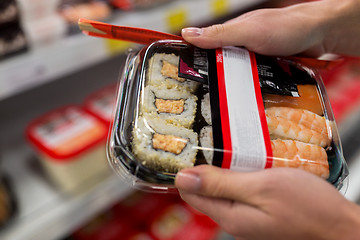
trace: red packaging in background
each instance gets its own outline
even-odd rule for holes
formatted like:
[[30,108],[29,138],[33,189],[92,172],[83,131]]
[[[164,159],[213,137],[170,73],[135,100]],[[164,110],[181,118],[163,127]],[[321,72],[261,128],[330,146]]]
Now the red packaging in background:
[[143,225],[149,224],[152,218],[159,210],[179,201],[175,196],[168,196],[161,194],[148,193],[140,192],[136,191],[128,197],[123,201],[117,204],[113,207],[113,211],[120,215],[124,215],[129,217],[129,221],[131,221],[135,224],[141,223]]
[[33,147],[49,176],[60,190],[69,193],[79,193],[89,189],[95,184],[102,180],[109,175],[110,169],[106,159],[105,142],[106,144],[107,129],[103,123],[80,107],[76,105],[70,105],[61,107],[36,118],[27,126],[26,133],[29,142]]
[[172,0],[110,0],[110,3],[115,7],[124,10],[130,10],[147,8],[155,6],[159,4],[171,1]]
[[116,99],[116,84],[112,84],[112,85],[107,86],[91,94],[86,98],[84,102],[84,106],[85,110],[92,114],[96,117],[102,121],[103,121],[108,127],[112,119],[112,114]]
[[346,117],[350,115],[359,107],[360,103],[360,58],[349,58],[345,58],[343,62],[332,69],[328,71],[322,73],[322,77],[326,87],[329,98],[331,103],[335,118],[338,123],[342,122]]
[[179,240],[183,239],[190,240],[202,240],[215,239],[218,233],[218,228],[216,224],[210,219],[206,216],[198,212],[196,212],[186,204],[179,201],[179,202],[171,205],[165,208],[162,208],[160,212],[155,216],[151,222],[149,230],[154,239],[159,240]]
[[72,238],[78,240],[105,240],[126,239],[137,232],[134,228],[127,222],[125,218],[120,218],[116,213],[111,211],[108,211],[92,219],[91,221],[81,228],[73,233]]
[[76,24],[79,18],[87,18],[95,20],[104,20],[110,17],[112,11],[110,7],[107,3],[107,1],[97,0],[89,0],[85,1],[63,1],[59,9],[59,13],[64,19],[66,21],[71,24]]
[[71,236],[71,239],[80,240],[116,240],[120,239],[131,240],[178,240],[182,239],[191,240],[207,240],[216,239],[219,230],[218,225],[209,218],[201,213],[193,209],[180,199],[179,195],[169,195],[140,192],[134,192],[128,197],[114,206],[79,229]]

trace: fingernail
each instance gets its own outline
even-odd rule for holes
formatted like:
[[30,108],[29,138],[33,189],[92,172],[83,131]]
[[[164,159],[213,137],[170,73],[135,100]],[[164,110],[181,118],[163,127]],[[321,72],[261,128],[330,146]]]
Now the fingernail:
[[201,28],[189,27],[190,28],[186,28],[182,29],[182,35],[185,36],[192,37],[196,37],[201,35],[203,31]]
[[198,175],[192,173],[186,172],[178,172],[176,178],[176,185],[179,189],[187,191],[196,191],[200,189],[200,179]]

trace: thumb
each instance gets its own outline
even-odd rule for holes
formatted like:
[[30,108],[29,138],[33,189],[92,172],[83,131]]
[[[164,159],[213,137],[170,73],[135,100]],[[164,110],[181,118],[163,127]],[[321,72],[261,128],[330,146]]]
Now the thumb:
[[176,174],[175,183],[180,192],[192,193],[208,197],[236,200],[244,203],[253,204],[252,196],[256,196],[256,194],[260,189],[263,184],[260,182],[256,173],[248,174],[250,173],[241,173],[207,165],[203,165],[185,169]]
[[236,25],[230,22],[228,23],[218,24],[207,27],[201,28],[197,28],[191,27],[182,29],[182,37],[188,42],[192,44],[201,48],[205,48],[209,49],[212,48],[216,48],[224,46],[241,46],[246,40],[246,34],[242,34],[243,30],[236,27]]

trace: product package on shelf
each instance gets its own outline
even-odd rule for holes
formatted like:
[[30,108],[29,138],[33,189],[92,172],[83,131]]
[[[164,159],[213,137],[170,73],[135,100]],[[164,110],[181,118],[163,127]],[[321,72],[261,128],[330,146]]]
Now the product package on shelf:
[[26,50],[28,44],[22,27],[20,23],[20,17],[19,8],[15,0],[3,0],[0,4],[0,60],[18,53],[20,53]]
[[21,17],[24,21],[35,21],[41,19],[46,18],[56,13],[60,2],[60,0],[16,0],[18,3],[21,15]]
[[130,10],[143,9],[152,7],[168,2],[173,1],[175,0],[110,0],[109,2],[115,7],[124,10]]
[[69,105],[54,110],[39,117],[31,122],[26,129],[27,140],[31,143],[49,176],[59,189],[65,193],[74,194],[83,192],[90,189],[97,183],[109,175],[110,169],[107,163],[105,149],[105,145],[108,129],[106,125],[80,107],[75,105]]
[[31,47],[36,48],[53,43],[57,41],[61,40],[66,36],[68,28],[66,21],[57,13],[55,13],[35,20],[23,21],[22,24],[25,33]]
[[170,192],[175,190],[173,185],[175,176],[179,170],[201,164],[209,164],[236,171],[252,171],[266,168],[289,167],[302,169],[318,176],[331,183],[339,189],[346,183],[348,172],[332,110],[322,80],[316,70],[285,58],[263,56],[238,47],[229,47],[207,50],[197,48],[179,40],[162,40],[153,43],[137,52],[131,52],[123,69],[118,92],[115,117],[108,143],[108,157],[111,165],[116,172],[134,186],[141,189]]
[[0,170],[0,230],[7,227],[11,222],[14,218],[17,212],[17,206],[16,197],[12,189],[12,185],[11,180],[7,174],[6,174]]
[[116,84],[112,84],[97,91],[91,94],[85,99],[84,104],[84,109],[98,118],[106,124],[106,126],[109,126],[112,120],[112,116],[115,105],[116,97],[116,90],[117,85]]
[[103,20],[109,18],[111,14],[112,10],[107,1],[101,0],[63,0],[60,5],[59,12],[64,19],[70,24],[76,24],[79,18],[87,18],[95,20]]
[[350,57],[344,57],[343,61],[335,67],[329,71],[324,71],[322,75],[328,94],[332,107],[336,121],[341,124],[344,120],[355,112],[360,110],[360,67],[360,58]]
[[57,41],[65,36],[67,32],[67,26],[66,22],[58,13],[58,8],[60,0],[18,0],[21,21],[21,25],[23,29],[28,40],[30,46],[35,48],[41,46]]
[[0,59],[3,59],[10,56],[26,51],[28,47],[28,43],[23,30],[22,29],[19,22],[12,22],[2,25],[0,25]]
[[124,200],[116,204],[106,211],[93,219],[82,227],[77,230],[71,235],[71,239],[76,240],[115,240],[119,239],[130,240],[178,240],[182,239],[193,240],[208,240],[215,239],[219,231],[218,225],[206,216],[196,211],[183,202],[178,195],[168,195],[139,192],[134,192]]
[[11,22],[18,21],[19,17],[19,10],[15,0],[2,0],[0,3],[0,26],[7,23]]

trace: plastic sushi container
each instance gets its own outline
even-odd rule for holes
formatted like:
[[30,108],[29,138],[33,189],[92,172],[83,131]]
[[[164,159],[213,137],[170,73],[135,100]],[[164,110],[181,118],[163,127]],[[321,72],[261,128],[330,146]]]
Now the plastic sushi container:
[[106,140],[108,132],[107,126],[101,121],[77,105],[68,105],[56,109],[36,118],[27,126],[26,133],[28,141],[33,147],[48,176],[57,189],[68,194],[77,194],[82,193],[90,189],[99,182],[109,176],[111,170],[107,162],[106,153]]
[[286,58],[263,56],[239,47],[228,47],[207,50],[197,48],[180,40],[160,40],[137,51],[130,51],[120,77],[113,125],[109,136],[107,149],[109,162],[113,169],[136,188],[145,190],[170,192],[175,191],[174,180],[177,172],[182,169],[202,164],[208,164],[236,171],[254,171],[267,168],[284,167],[299,168],[319,176],[334,185],[337,189],[344,191],[347,182],[348,168],[344,158],[337,128],[330,104],[322,81],[317,71]]

